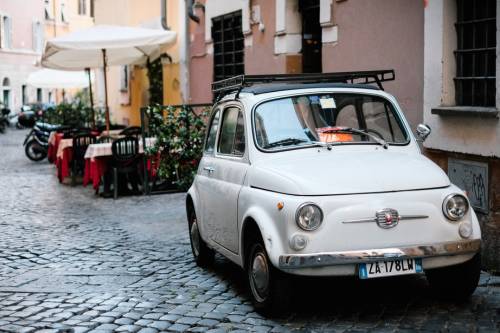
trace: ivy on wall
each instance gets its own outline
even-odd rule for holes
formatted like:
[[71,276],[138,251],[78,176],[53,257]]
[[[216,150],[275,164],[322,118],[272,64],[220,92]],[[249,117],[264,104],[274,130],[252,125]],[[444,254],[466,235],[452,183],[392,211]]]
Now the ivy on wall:
[[154,61],[147,64],[149,84],[150,105],[163,105],[163,68],[161,60],[161,57]]

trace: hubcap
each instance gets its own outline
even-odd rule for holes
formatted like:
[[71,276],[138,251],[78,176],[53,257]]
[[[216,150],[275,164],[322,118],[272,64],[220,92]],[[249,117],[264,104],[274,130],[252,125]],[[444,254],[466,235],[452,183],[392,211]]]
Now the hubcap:
[[191,241],[193,250],[195,257],[198,257],[200,252],[200,238],[196,220],[195,218],[191,226],[190,233]]
[[263,301],[267,296],[269,284],[269,269],[266,257],[261,251],[255,254],[252,262],[251,273],[251,282],[252,288],[256,297],[259,301]]

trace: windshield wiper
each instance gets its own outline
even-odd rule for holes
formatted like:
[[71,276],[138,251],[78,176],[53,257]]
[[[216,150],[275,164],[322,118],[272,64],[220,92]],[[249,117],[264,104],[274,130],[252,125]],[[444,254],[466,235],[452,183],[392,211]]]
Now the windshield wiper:
[[297,138],[286,138],[281,140],[279,140],[268,144],[263,148],[271,148],[275,147],[282,146],[294,145],[311,141]]
[[388,143],[383,139],[373,134],[366,131],[361,130],[348,127],[343,127],[336,129],[332,129],[331,132],[346,132],[353,133],[369,137],[373,139],[376,142],[383,146],[384,150],[388,148]]

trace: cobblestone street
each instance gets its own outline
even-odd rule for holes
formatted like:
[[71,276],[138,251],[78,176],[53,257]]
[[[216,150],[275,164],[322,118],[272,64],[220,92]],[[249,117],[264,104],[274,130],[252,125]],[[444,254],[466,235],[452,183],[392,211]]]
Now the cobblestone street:
[[141,332],[176,331],[209,332],[244,331],[273,332],[299,331],[304,332],[387,332],[439,331],[448,332],[498,332],[500,328],[500,278],[483,273],[479,288],[468,303],[458,304],[435,300],[428,291],[423,277],[409,277],[361,282],[355,279],[296,279],[296,298],[292,306],[294,312],[283,318],[266,319],[254,312],[249,300],[242,271],[223,257],[218,257],[214,266],[206,271],[198,268],[192,260],[186,227],[183,194],[125,197],[115,200],[96,197],[91,188],[71,187],[59,184],[55,175],[55,168],[46,161],[34,164],[24,156],[22,142],[27,132],[11,129],[4,135],[0,135],[0,182],[1,190],[0,221],[0,331],[15,332],[41,331],[46,332],[108,332],[112,331]]

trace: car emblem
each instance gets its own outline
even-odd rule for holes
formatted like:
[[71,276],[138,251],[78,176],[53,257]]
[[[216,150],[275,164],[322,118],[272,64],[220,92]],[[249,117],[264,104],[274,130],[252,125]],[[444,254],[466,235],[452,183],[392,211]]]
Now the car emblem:
[[389,208],[385,208],[376,212],[376,221],[378,226],[384,229],[387,229],[395,227],[398,223],[400,218],[398,211],[394,209]]

